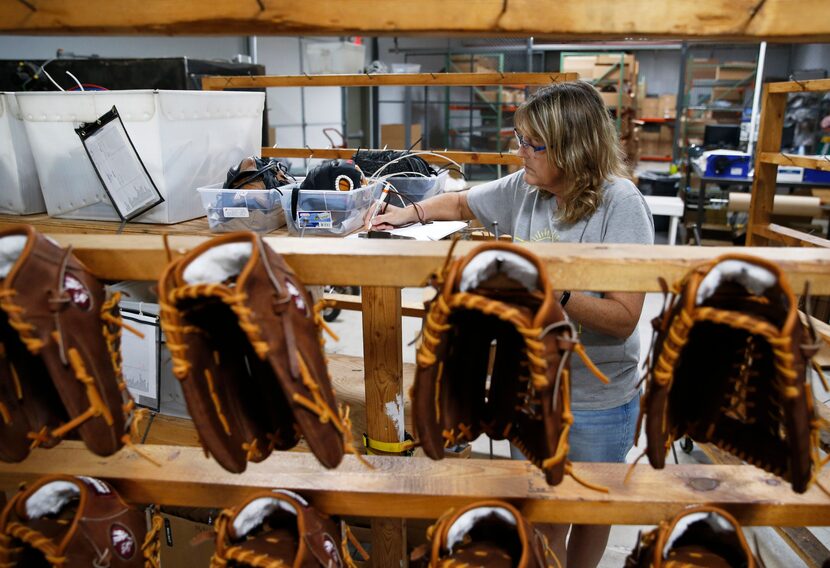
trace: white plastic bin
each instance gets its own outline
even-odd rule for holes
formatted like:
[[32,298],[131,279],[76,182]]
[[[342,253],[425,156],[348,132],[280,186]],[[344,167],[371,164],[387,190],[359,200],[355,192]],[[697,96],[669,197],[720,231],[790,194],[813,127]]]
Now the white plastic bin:
[[294,184],[279,188],[283,193],[282,202],[288,229],[291,234],[303,236],[346,236],[363,226],[366,213],[381,195],[382,183],[374,183],[359,189],[347,191],[304,189],[299,190],[295,215],[291,206]]
[[29,138],[49,215],[76,219],[119,220],[118,215],[110,202],[74,129],[83,122],[92,122],[115,106],[138,153],[165,201],[134,221],[152,223],[176,223],[204,215],[197,189],[224,179],[229,168],[247,156],[260,154],[264,93],[232,92],[127,90],[122,91],[18,93],[17,99]]
[[311,74],[354,74],[363,72],[365,64],[365,45],[346,42],[305,42],[304,72]]
[[34,161],[24,124],[21,118],[15,93],[0,93],[0,213],[13,214],[31,214],[45,212],[46,208],[42,194]]
[[227,189],[222,187],[223,184],[215,184],[207,187],[198,188],[204,210],[206,211],[209,227],[212,232],[251,231],[266,233],[277,229],[285,225],[285,219],[282,206],[280,190],[274,189]]

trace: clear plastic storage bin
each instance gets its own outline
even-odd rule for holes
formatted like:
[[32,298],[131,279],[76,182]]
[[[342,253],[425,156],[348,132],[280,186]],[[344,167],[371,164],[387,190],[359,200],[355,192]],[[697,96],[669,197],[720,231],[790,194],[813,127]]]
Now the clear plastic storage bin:
[[296,215],[291,206],[294,185],[282,186],[282,202],[288,229],[291,234],[303,236],[345,236],[364,226],[365,215],[380,196],[382,187],[382,183],[375,183],[362,188],[349,191],[300,189],[297,200]]
[[206,212],[210,231],[215,232],[252,231],[266,233],[277,229],[285,225],[285,219],[279,190],[230,189],[223,188],[221,183],[198,189],[202,204]]
[[400,193],[404,196],[403,205],[393,193],[390,197],[390,204],[405,206],[411,202],[404,198],[408,198],[412,201],[418,202],[436,195],[443,193],[449,175],[449,171],[443,171],[438,176],[428,177],[391,177],[386,180]]
[[305,49],[303,71],[312,74],[352,74],[361,73],[365,65],[365,58],[366,46],[362,44],[356,44],[349,42],[336,41],[338,42],[305,42]]

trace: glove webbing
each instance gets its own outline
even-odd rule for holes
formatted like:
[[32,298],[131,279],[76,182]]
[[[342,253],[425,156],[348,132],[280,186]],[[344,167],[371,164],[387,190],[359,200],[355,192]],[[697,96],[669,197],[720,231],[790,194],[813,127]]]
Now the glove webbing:
[[[683,307],[671,323],[653,374],[658,384],[663,385],[669,384],[673,380],[674,369],[681,352],[688,340],[691,329],[697,321],[707,321],[745,330],[751,333],[763,336],[770,344],[773,350],[775,367],[786,379],[793,380],[798,376],[793,367],[793,356],[791,352],[791,339],[782,335],[775,327],[743,313],[706,307],[694,309],[694,314],[690,314]],[[788,397],[798,396],[798,391],[791,388],[784,388],[784,395]]]
[[358,460],[371,469],[375,469],[357,450],[354,444],[351,423],[349,416],[350,410],[348,406],[340,406],[336,414],[320,392],[319,384],[312,376],[300,352],[296,350],[302,382],[310,392],[312,396],[311,400],[297,393],[293,393],[292,400],[317,415],[320,422],[324,424],[330,421],[342,436],[345,451],[354,454]]
[[66,556],[58,556],[55,547],[55,543],[41,533],[30,528],[18,522],[12,522],[7,525],[6,531],[7,535],[19,540],[36,549],[42,553],[47,562],[54,566],[62,566],[67,560]]
[[448,305],[441,294],[437,297],[427,316],[422,341],[415,359],[421,367],[433,366],[437,360],[434,350],[440,340],[437,335],[451,327],[446,323],[452,309],[467,309],[479,311],[487,315],[492,315],[511,324],[523,337],[527,350],[526,356],[530,362],[530,375],[533,386],[538,389],[544,388],[550,384],[546,376],[547,363],[544,357],[544,346],[539,339],[542,330],[538,328],[527,328],[521,320],[521,313],[515,308],[509,307],[503,303],[477,295],[464,292],[460,292],[452,295]]
[[160,559],[161,541],[160,537],[163,526],[163,517],[155,512],[152,517],[151,528],[147,533],[141,548],[145,560],[144,562],[145,568],[160,568]]
[[19,337],[29,351],[35,355],[39,354],[40,350],[45,346],[45,342],[34,334],[35,326],[23,320],[22,315],[25,311],[22,307],[14,303],[11,298],[17,294],[17,291],[13,289],[4,289],[0,291],[0,309],[6,312],[9,325],[18,332]]

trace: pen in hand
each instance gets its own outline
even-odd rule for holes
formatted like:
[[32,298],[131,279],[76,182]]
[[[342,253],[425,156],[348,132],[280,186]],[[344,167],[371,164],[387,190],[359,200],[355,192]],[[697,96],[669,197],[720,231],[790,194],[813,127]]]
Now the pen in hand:
[[382,210],[389,193],[389,185],[385,184],[381,195],[376,204],[373,212],[368,222],[366,228],[369,232],[372,228],[372,223],[375,218],[380,214]]

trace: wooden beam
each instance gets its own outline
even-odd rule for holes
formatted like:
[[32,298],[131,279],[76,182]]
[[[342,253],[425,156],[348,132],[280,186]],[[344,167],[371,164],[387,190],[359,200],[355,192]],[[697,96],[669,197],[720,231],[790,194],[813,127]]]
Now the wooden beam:
[[584,0],[561,0],[555,3],[538,0],[478,0],[473,4],[465,0],[421,0],[417,2],[402,2],[394,0],[353,0],[346,11],[339,0],[322,0],[300,3],[283,0],[217,0],[207,3],[200,0],[146,0],[139,2],[108,0],[91,0],[81,3],[62,0],[30,0],[25,2],[9,0],[0,4],[0,34],[23,34],[262,35],[316,35],[337,36],[360,35],[506,36],[558,38],[602,38],[625,39],[632,36],[656,38],[712,38],[756,41],[762,39],[784,42],[826,41],[830,35],[830,15],[826,9],[826,0],[765,0],[734,0],[730,2],[719,0],[666,0],[656,3],[646,0],[595,0],[587,10]]
[[763,109],[760,120],[754,178],[752,187],[750,207],[748,216],[746,242],[747,246],[766,246],[769,242],[769,237],[756,231],[768,226],[770,222],[774,204],[774,197],[776,189],[777,165],[763,162],[759,156],[766,153],[775,153],[780,149],[781,135],[786,105],[786,94],[771,94],[769,84],[763,86],[761,108]]
[[[425,285],[428,277],[442,266],[450,246],[449,242],[386,241],[359,239],[295,238],[266,237],[265,241],[288,261],[305,284],[412,287]],[[718,247],[532,243],[522,244],[541,258],[556,288],[580,290],[660,292],[659,276],[673,283],[701,262],[737,252],[734,247]],[[160,236],[140,235],[106,235],[49,234],[62,246],[72,245],[74,253],[98,276],[107,280],[156,280],[167,263],[167,254]],[[802,290],[805,280],[810,280],[812,294],[830,296],[830,250],[810,248],[742,247],[739,252],[761,257],[779,265],[795,290]],[[169,241],[173,257],[180,255],[207,239],[201,237],[170,236]],[[460,257],[481,244],[473,241],[460,241],[454,254]]]
[[[808,568],[820,568],[830,555],[830,551],[821,543],[809,529],[804,527],[771,527],[804,563]],[[712,463],[721,465],[726,464],[736,465],[744,463],[737,457],[710,444],[699,444],[700,448]]]
[[830,90],[830,79],[815,79],[817,80],[794,81],[771,83],[768,84],[770,93],[786,93],[812,91],[817,92]]
[[[365,394],[368,438],[379,442],[398,443],[405,441],[402,345],[401,303],[401,292],[400,288],[367,286],[362,288],[362,300],[366,309],[362,313],[365,374]],[[400,509],[390,509],[385,519],[374,519],[371,524],[372,532],[372,567],[406,566],[406,520],[398,518]]]
[[[533,521],[615,524],[656,524],[690,505],[706,502],[727,509],[746,525],[799,526],[830,526],[830,508],[827,496],[814,486],[804,494],[794,493],[788,484],[753,466],[671,465],[660,471],[645,465],[637,466],[627,485],[623,481],[629,464],[576,463],[573,468],[579,477],[610,488],[607,494],[585,488],[568,477],[559,486],[549,487],[540,471],[527,462],[510,460],[446,459],[437,462],[426,458],[367,456],[374,469],[369,469],[348,455],[337,469],[325,470],[310,453],[276,452],[260,464],[251,463],[244,474],[229,474],[198,448],[144,445],[141,450],[162,464],[160,468],[126,449],[107,459],[91,454],[79,442],[67,441],[50,450],[36,449],[24,462],[17,464],[0,463],[0,490],[16,490],[20,482],[55,473],[95,476],[110,481],[126,499],[133,502],[198,507],[228,507],[256,490],[277,487],[300,492],[326,513],[385,518],[393,512],[409,518],[436,518],[448,509],[483,499],[505,499],[514,503]],[[829,475],[825,472],[821,479],[826,485]]]
[[[447,160],[439,156],[445,156],[450,159],[461,164],[487,164],[520,165],[524,162],[519,156],[509,153],[470,152],[452,151],[444,151],[430,150],[438,156],[420,154],[419,156],[429,163],[442,164],[449,164]],[[326,149],[262,147],[261,152],[262,157],[291,158],[347,159],[352,158],[357,151],[357,148],[334,148]]]
[[[324,295],[324,299],[334,302],[333,307],[345,310],[363,311],[363,303],[360,296],[355,296],[351,295],[330,293]],[[401,303],[401,315],[407,317],[423,318],[426,312],[423,303],[411,302],[413,303]]]
[[776,224],[771,223],[765,227],[763,226],[753,228],[753,233],[756,237],[785,244],[786,246],[795,247],[807,246],[823,248],[830,248],[830,240]]
[[787,166],[794,166],[825,171],[830,171],[830,160],[823,157],[809,157],[790,154],[769,152],[764,152],[758,155],[761,163],[772,164]]
[[391,86],[492,86],[504,85],[519,86],[529,85],[542,86],[558,82],[572,81],[578,79],[578,73],[523,73],[428,73],[406,74],[402,73],[370,74],[285,75],[257,76],[207,76],[202,79],[202,90],[218,90],[240,88],[304,87],[368,87]]

